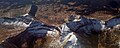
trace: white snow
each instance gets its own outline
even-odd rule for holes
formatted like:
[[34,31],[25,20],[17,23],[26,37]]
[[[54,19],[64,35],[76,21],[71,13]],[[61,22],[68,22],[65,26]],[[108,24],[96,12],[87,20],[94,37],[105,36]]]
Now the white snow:
[[69,33],[64,39],[66,39],[70,36],[71,36],[68,40],[69,42],[70,40],[72,44],[73,42],[73,45],[76,45],[77,44],[77,40],[78,40],[76,36],[76,34],[75,36],[73,32]]
[[26,16],[30,14],[27,13],[21,16]]
[[118,43],[119,48],[120,48],[120,40]]
[[117,25],[112,28],[116,29],[120,29],[120,24]]
[[64,32],[70,31],[70,28],[65,24],[61,25],[62,30],[61,28],[61,30]]
[[27,27],[33,22],[31,22],[28,24],[25,23],[20,21],[17,21],[13,22],[3,22],[3,25],[7,25],[14,26],[26,27]]

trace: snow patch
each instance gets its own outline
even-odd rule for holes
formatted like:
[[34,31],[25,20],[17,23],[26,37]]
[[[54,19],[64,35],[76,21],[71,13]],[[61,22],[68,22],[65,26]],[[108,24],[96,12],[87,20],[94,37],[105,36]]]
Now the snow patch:
[[23,22],[16,21],[14,22],[3,22],[3,25],[10,25],[23,27],[27,27],[33,22],[31,22],[28,24],[27,24]]
[[120,40],[118,43],[119,48],[120,48]]
[[62,26],[61,24],[61,28],[62,32],[66,32],[70,31],[70,29],[66,24],[63,24]]
[[21,16],[25,16],[30,15],[28,13]]

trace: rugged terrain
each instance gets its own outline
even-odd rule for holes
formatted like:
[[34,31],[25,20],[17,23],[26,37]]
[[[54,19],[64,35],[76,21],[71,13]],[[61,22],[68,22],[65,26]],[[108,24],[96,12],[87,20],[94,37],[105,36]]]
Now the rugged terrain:
[[[117,16],[119,16],[119,13],[114,10],[115,9],[105,10],[109,8],[105,7],[107,8],[102,8],[104,6],[109,4],[108,3],[108,2],[113,0],[105,1],[107,0],[90,0],[92,1],[86,0],[18,0],[20,1],[16,0],[0,0],[0,17],[13,17],[27,13],[29,10],[30,5],[32,4],[36,4],[39,8],[39,9],[36,15],[36,20],[38,20],[50,25],[56,25],[58,26],[66,22],[69,16],[72,15],[84,15],[89,18],[95,18],[97,19],[106,21],[111,18]],[[98,36],[93,36],[89,38],[90,37],[86,37],[82,40],[86,40],[85,41],[83,41],[84,42],[88,42],[86,43],[88,44],[82,43],[88,47],[86,48],[119,48],[120,46],[120,31],[118,30],[112,29],[114,30],[109,30],[101,32],[102,33]],[[0,27],[1,28],[0,31],[0,42],[1,42],[7,38],[11,36],[14,36],[18,34],[25,29],[1,29],[5,27]],[[90,7],[91,10],[89,14],[85,13],[84,14],[84,9],[86,9],[87,8],[88,12]],[[120,2],[119,0],[115,0],[115,1]],[[98,7],[99,8],[96,8],[94,7]],[[100,7],[101,7],[100,9],[99,7]],[[116,12],[113,12],[114,11]]]

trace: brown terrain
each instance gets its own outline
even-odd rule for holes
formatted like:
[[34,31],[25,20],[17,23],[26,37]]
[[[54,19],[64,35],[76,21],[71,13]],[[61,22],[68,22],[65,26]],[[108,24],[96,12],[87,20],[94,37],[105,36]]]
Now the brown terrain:
[[[47,0],[48,1],[34,0],[36,1],[31,1],[34,2],[36,5],[37,3],[37,5],[39,8],[36,15],[36,20],[38,20],[50,25],[54,25],[58,26],[66,22],[69,16],[72,15],[82,15],[80,14],[84,15],[80,12],[78,11],[85,9],[88,5],[83,5],[85,4],[80,5],[76,4],[79,2],[68,2],[71,0],[67,0],[69,1],[65,3],[63,2],[64,3],[59,2],[64,0],[49,0],[51,1]],[[82,40],[86,40],[82,42],[87,42],[87,44],[82,43],[87,47],[85,48],[120,48],[120,32],[119,30],[111,29],[113,30],[109,30],[101,32],[101,34],[99,34],[99,36],[86,37]],[[10,3],[5,1],[1,7],[0,5],[0,17],[14,17],[20,15],[22,15],[28,12],[29,10],[29,8],[32,3],[26,3],[25,5],[25,3],[21,5],[21,4],[15,5],[17,4],[16,0],[15,1],[16,3],[9,5],[5,7],[4,6],[5,5],[8,3]],[[100,10],[99,8],[99,10],[89,14],[90,15],[86,15],[86,17],[91,18],[95,18],[97,19],[106,21],[110,19],[111,18],[115,17],[115,16],[119,15],[119,13],[108,11],[104,10]],[[1,30],[0,28],[0,42],[1,42],[10,37],[12,37],[18,34],[25,29],[6,29],[4,27],[1,27],[0,26]],[[105,4],[106,6],[107,2],[104,2],[107,0],[99,0]],[[89,4],[91,5],[90,7],[87,8],[90,8],[92,6],[94,9],[94,6],[98,6],[97,5],[93,5],[93,7],[92,4]],[[98,1],[98,3],[99,5],[99,1],[98,0],[92,0],[92,1],[96,2],[94,1]],[[3,2],[1,1],[0,1],[1,4]],[[86,0],[86,2],[88,1],[90,0]],[[118,1],[120,2],[119,0],[115,0]],[[83,0],[81,1],[85,2]],[[113,11],[115,9],[111,10]],[[44,2],[46,3],[41,3]],[[28,0],[30,1],[32,0]],[[98,4],[96,3],[94,3],[96,4]],[[102,7],[101,5],[100,7]],[[2,28],[3,28],[4,28],[3,30]],[[3,6],[3,9],[2,7]]]

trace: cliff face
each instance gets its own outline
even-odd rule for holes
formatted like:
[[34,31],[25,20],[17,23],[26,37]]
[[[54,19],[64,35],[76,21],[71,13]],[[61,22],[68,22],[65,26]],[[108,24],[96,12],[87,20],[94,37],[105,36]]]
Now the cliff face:
[[[104,20],[105,21],[119,14],[119,11],[115,11],[117,10],[116,8],[120,9],[120,0],[0,0],[0,17],[15,17],[15,16],[24,14],[29,11],[29,8],[31,4],[38,4],[36,5],[40,8],[39,9],[36,15],[36,20],[38,20],[48,24],[55,25],[59,25],[63,24],[67,20],[70,15],[86,15],[86,17],[95,18],[100,20]],[[98,36],[92,36],[91,38],[89,37],[85,37],[82,39],[81,40],[83,41],[83,45],[87,46],[87,48],[111,48],[109,47],[115,48],[119,48],[120,37],[119,34],[120,36],[118,29],[117,31],[113,29],[113,31],[107,31],[103,32]],[[1,37],[0,41],[4,40],[8,37],[10,36],[14,36],[15,35],[14,33],[18,32],[18,34],[21,32],[17,31],[13,31],[18,29],[14,29],[12,30],[0,30],[1,34],[0,32],[0,39]],[[116,5],[116,6],[111,5],[112,3]],[[14,34],[9,34],[12,33]],[[88,12],[85,12],[86,11]],[[87,43],[84,43],[85,42]]]

